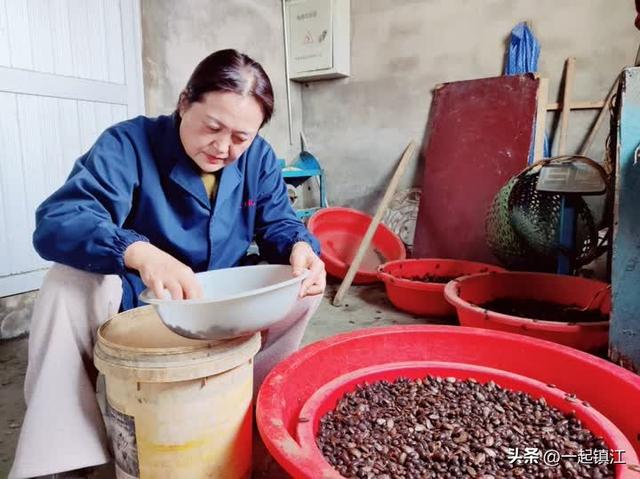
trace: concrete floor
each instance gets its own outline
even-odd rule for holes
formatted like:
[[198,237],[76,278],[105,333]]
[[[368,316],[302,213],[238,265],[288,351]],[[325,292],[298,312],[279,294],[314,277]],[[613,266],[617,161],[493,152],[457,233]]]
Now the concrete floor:
[[[324,300],[309,326],[303,340],[303,345],[340,333],[357,329],[398,324],[435,323],[452,323],[454,319],[434,321],[415,317],[396,310],[387,299],[382,285],[352,286],[340,307],[335,307],[330,304],[340,283],[331,280],[326,290]],[[11,466],[19,432],[24,413],[23,384],[27,360],[27,338],[0,341],[0,383],[2,400],[0,400],[0,477],[6,477]],[[110,477],[108,470],[104,470],[91,477]]]
[[25,409],[23,392],[22,390],[27,360],[27,338],[0,342],[0,388],[1,393],[0,408],[0,477],[7,477],[12,463],[15,448]]

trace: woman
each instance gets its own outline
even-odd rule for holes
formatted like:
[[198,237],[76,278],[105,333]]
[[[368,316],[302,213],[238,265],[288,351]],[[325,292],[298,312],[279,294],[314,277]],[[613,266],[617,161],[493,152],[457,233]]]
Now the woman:
[[73,470],[104,463],[109,459],[101,416],[94,397],[96,373],[91,359],[96,329],[114,313],[139,306],[138,295],[147,286],[159,297],[166,288],[174,299],[193,299],[203,295],[194,272],[236,266],[241,262],[254,235],[262,256],[272,263],[291,263],[294,276],[306,268],[311,272],[302,284],[300,295],[305,298],[293,326],[284,331],[269,331],[268,339],[256,359],[256,382],[260,382],[267,370],[298,347],[308,319],[317,308],[325,283],[324,265],[318,257],[319,245],[293,213],[273,149],[257,133],[273,114],[273,93],[269,78],[258,63],[233,49],[212,53],[197,66],[181,95],[174,115],[155,118],[139,117],[110,127],[76,163],[66,183],[37,209],[34,246],[42,257],[55,262],[44,281],[34,311],[29,342],[29,363],[25,383],[27,410],[10,478],[22,478]]

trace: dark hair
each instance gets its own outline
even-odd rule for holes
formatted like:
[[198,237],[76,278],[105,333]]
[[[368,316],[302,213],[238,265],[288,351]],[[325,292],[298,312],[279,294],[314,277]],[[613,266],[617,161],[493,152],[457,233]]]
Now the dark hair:
[[189,103],[200,101],[205,93],[217,91],[226,91],[236,93],[243,96],[250,95],[256,99],[262,109],[264,118],[261,126],[265,125],[271,118],[274,108],[274,98],[272,86],[268,76],[260,64],[248,56],[233,49],[227,49],[214,52],[201,61],[194,70],[186,86],[179,96],[178,107],[185,101]]

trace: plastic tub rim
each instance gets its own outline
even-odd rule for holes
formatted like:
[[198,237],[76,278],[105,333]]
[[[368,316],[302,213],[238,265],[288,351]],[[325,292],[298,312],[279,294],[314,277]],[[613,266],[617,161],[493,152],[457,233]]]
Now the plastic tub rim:
[[[518,275],[558,276],[550,273],[542,273],[520,272],[505,271],[501,273],[482,273],[463,276],[451,281],[445,285],[444,294],[447,301],[458,310],[459,308],[466,309],[470,309],[484,316],[489,320],[512,326],[549,331],[571,332],[583,329],[607,329],[611,321],[581,322],[568,322],[540,320],[515,316],[497,312],[477,305],[469,302],[461,298],[459,294],[460,288],[460,284],[466,279],[499,274]],[[536,327],[527,328],[525,327],[535,325]],[[491,313],[490,317],[487,313]]]
[[[194,305],[218,303],[240,299],[251,296],[256,296],[288,286],[304,280],[311,272],[307,269],[303,269],[301,274],[297,276],[293,276],[289,279],[275,283],[270,285],[217,298],[187,299],[176,300],[172,299],[160,299],[153,296],[150,287],[140,293],[139,299],[144,302],[153,305],[179,304],[184,305]],[[242,269],[243,268],[254,268],[258,267],[263,268],[280,269],[284,266],[291,268],[289,265],[263,264],[265,265],[259,265],[232,267],[206,271],[196,273],[196,277],[199,275],[204,275],[208,273],[220,273],[225,271]]]
[[[393,260],[383,264],[378,267],[378,277],[386,284],[390,284],[397,285],[402,288],[410,289],[420,291],[444,292],[445,286],[449,283],[422,282],[396,276],[386,271],[386,268],[402,263],[429,263],[434,262],[447,263],[462,262],[479,266],[495,267],[496,271],[487,271],[488,274],[499,272],[506,272],[504,268],[487,263],[479,262],[475,261],[459,260],[451,258],[411,258],[409,259],[403,259]],[[467,275],[462,275],[458,277],[469,276]],[[476,274],[486,274],[484,273],[473,273]]]

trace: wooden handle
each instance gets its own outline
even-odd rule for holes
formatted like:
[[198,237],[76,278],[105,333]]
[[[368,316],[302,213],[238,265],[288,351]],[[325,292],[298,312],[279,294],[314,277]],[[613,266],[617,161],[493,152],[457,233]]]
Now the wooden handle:
[[568,123],[570,111],[570,105],[573,86],[573,82],[575,71],[575,57],[569,57],[566,61],[566,65],[564,81],[564,85],[562,103],[562,107],[559,132],[559,144],[557,152],[558,155],[562,155],[565,153],[567,132],[568,128]]
[[588,135],[579,152],[579,155],[585,156],[593,141],[595,136],[598,131],[606,113],[607,113],[613,97],[617,90],[619,79],[619,77],[617,77],[612,86],[604,102],[604,104],[595,122],[590,130]]
[[411,141],[406,148],[397,166],[394,174],[371,222],[357,251],[355,256],[333,300],[333,306],[339,306],[343,298],[351,284],[370,244],[376,230],[389,203],[410,160],[413,156],[416,146],[414,141]]
[[544,141],[546,118],[547,109],[546,107],[548,99],[548,90],[549,80],[546,78],[540,78],[537,97],[537,108],[535,128],[534,155],[534,161],[538,161],[544,157]]
[[[602,108],[605,104],[605,100],[595,100],[593,101],[575,101],[571,102],[569,106],[571,110],[597,109]],[[562,110],[562,103],[554,102],[556,103],[550,103],[546,106],[547,111]]]

